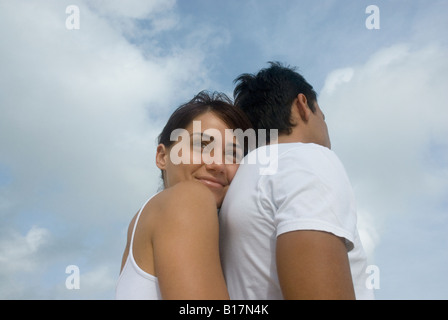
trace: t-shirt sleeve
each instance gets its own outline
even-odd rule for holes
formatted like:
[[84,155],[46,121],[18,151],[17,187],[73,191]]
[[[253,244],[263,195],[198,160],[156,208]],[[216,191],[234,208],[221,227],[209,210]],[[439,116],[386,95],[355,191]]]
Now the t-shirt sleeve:
[[328,232],[345,239],[346,246],[348,251],[352,250],[356,229],[356,210],[354,202],[354,198],[350,184],[340,163],[332,155],[318,149],[304,156],[300,155],[297,156],[292,152],[279,156],[278,168],[276,174],[264,177],[263,185],[261,189],[264,194],[261,198],[270,199],[263,205],[270,205],[273,212],[277,236],[287,232],[302,230],[314,230]]

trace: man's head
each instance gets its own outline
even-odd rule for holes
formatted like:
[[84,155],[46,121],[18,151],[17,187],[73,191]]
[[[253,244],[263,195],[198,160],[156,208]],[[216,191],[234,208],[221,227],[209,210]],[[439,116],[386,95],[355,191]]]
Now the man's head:
[[236,86],[234,92],[235,104],[247,114],[255,129],[266,129],[267,139],[269,143],[269,129],[278,129],[279,142],[292,142],[317,143],[330,148],[330,142],[324,116],[317,102],[317,96],[312,86],[293,68],[284,66],[277,62],[270,62],[270,67],[261,70],[256,74],[242,74],[235,80]]

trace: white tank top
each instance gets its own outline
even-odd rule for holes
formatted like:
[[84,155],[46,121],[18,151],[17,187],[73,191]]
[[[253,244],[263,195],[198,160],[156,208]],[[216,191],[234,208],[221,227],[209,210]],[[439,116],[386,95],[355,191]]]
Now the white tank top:
[[117,283],[115,298],[118,300],[162,300],[157,277],[142,270],[137,264],[133,255],[133,241],[136,227],[143,209],[152,197],[143,205],[138,214],[132,232],[128,256]]

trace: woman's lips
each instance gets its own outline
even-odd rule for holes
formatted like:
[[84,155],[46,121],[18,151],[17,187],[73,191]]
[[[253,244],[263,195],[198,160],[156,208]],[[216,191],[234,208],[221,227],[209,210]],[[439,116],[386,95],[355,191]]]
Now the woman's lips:
[[220,189],[224,187],[225,186],[221,181],[214,179],[210,178],[206,178],[202,177],[201,178],[197,178],[200,182],[209,187],[214,188]]

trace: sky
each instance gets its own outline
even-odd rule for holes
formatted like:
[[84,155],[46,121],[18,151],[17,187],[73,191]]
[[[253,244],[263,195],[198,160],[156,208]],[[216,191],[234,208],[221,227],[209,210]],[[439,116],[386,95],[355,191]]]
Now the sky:
[[[243,73],[255,73],[270,61],[279,61],[295,67],[314,86],[328,125],[333,149],[344,164],[354,189],[357,200],[359,230],[371,264],[376,266],[378,284],[374,292],[378,299],[448,299],[448,100],[448,2],[441,0],[313,0],[124,0],[0,0],[0,299],[113,299],[129,222],[140,207],[160,186],[160,174],[154,162],[157,135],[174,109],[203,89],[233,94],[234,78]],[[370,5],[376,5],[379,16],[365,10]],[[378,28],[368,28],[370,18],[379,23]]]

